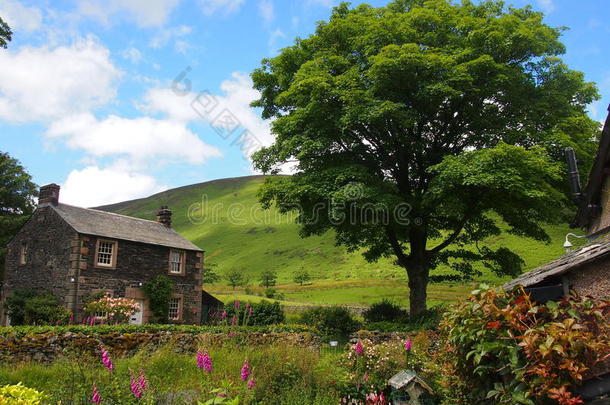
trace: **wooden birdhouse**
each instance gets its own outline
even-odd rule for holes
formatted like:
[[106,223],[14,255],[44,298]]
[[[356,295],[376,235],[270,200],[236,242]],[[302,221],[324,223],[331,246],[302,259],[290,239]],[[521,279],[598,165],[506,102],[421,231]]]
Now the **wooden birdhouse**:
[[422,379],[412,370],[403,370],[389,379],[388,384],[392,389],[391,399],[393,405],[419,405],[430,404],[432,399],[433,391],[427,383]]

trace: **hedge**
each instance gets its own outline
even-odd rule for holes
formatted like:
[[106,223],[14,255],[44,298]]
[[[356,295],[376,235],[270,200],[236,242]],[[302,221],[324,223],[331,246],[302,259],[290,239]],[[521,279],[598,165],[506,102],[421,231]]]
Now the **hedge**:
[[0,336],[4,337],[9,336],[24,337],[30,335],[45,334],[50,333],[61,334],[69,332],[86,335],[98,335],[116,333],[167,332],[172,332],[188,334],[219,333],[239,332],[244,333],[295,333],[308,332],[318,335],[317,329],[309,326],[292,324],[288,325],[283,324],[264,326],[210,326],[188,325],[162,324],[146,324],[144,325],[93,325],[95,326],[81,325],[45,326],[26,326],[0,327]]

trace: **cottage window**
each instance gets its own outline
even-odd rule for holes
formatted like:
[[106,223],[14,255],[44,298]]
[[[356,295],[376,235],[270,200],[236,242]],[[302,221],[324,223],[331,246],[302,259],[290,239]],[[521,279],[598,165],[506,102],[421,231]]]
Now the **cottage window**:
[[107,267],[114,268],[116,263],[116,257],[117,245],[116,241],[102,240],[98,240],[97,244],[96,255],[96,265],[100,267]]
[[170,265],[169,272],[172,274],[184,274],[184,251],[170,250]]
[[23,243],[21,246],[19,263],[21,264],[19,265],[25,265],[27,262],[27,254],[28,248],[26,243]]
[[181,309],[182,299],[180,298],[170,298],[169,302],[169,306],[168,317],[171,320],[179,320],[181,315]]

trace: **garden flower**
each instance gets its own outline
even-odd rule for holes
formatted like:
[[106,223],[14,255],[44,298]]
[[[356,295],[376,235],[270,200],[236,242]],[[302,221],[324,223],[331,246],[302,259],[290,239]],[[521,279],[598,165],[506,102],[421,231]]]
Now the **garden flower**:
[[404,345],[405,351],[409,352],[412,348],[412,342],[410,338],[407,338]]
[[224,310],[221,314],[221,318],[224,319],[228,318],[227,317],[227,312],[225,311]]
[[251,389],[254,388],[256,383],[254,378],[252,378],[248,381],[247,386],[247,387]]
[[138,383],[141,390],[143,391],[147,389],[147,382],[144,373],[142,369],[140,369],[139,374]]
[[231,325],[234,326],[236,325],[236,320],[237,322],[236,316],[233,316],[231,320]]
[[250,374],[250,369],[246,359],[241,369],[241,377],[242,381],[246,381],[249,378]]
[[354,347],[354,352],[358,355],[364,354],[363,353],[364,349],[362,344],[359,340]]
[[234,305],[234,307],[238,312],[240,308],[240,304],[239,300],[235,300]]
[[251,306],[249,309],[248,315],[251,316],[253,312],[253,308]]
[[92,391],[92,395],[91,402],[95,404],[100,404],[101,402],[101,397],[95,385],[94,384]]
[[203,369],[207,372],[211,372],[212,370],[212,362],[211,358],[207,352],[201,353],[203,352],[198,351],[197,356],[197,366],[199,369]]
[[131,376],[130,380],[130,384],[131,392],[133,393],[134,397],[140,399],[142,396],[142,392],[139,384],[138,381],[135,380],[133,376]]
[[106,368],[110,371],[114,370],[112,369],[114,368],[108,352],[102,345],[100,348],[102,362]]

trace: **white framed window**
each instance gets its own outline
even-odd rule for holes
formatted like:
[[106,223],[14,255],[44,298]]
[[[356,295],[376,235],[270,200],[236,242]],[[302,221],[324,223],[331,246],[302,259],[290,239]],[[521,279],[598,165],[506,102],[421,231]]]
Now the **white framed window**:
[[174,274],[184,274],[184,252],[176,250],[170,250],[169,273]]
[[174,297],[176,298],[170,298],[169,303],[168,318],[171,320],[179,320],[181,315],[181,303],[182,299],[178,297]]
[[96,254],[95,262],[97,267],[101,267],[114,268],[116,264],[117,242],[109,240],[98,239],[97,243]]
[[28,247],[26,243],[22,243],[21,245],[19,262],[21,266],[27,264],[27,257]]

